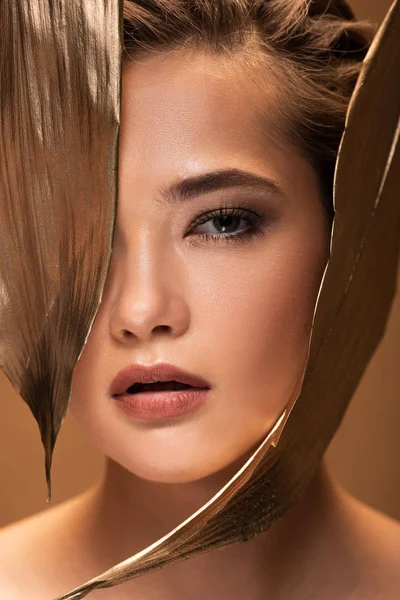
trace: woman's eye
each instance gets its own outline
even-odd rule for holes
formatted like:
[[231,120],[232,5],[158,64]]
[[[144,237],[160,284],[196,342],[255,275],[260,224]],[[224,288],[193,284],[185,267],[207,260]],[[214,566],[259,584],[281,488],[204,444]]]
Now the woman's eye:
[[233,241],[237,242],[246,240],[250,241],[251,238],[258,234],[264,235],[263,226],[265,220],[263,215],[251,210],[238,207],[222,207],[214,211],[210,211],[197,218],[194,223],[189,232],[191,236],[203,239],[210,239],[214,241]]

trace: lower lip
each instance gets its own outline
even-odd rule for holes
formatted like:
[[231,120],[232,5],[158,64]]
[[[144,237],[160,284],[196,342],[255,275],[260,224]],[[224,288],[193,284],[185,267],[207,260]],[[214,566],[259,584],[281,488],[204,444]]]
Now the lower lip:
[[125,413],[136,418],[150,420],[176,417],[195,410],[204,404],[210,396],[211,388],[191,388],[186,390],[177,390],[140,392],[135,394],[124,394],[113,396],[116,401],[118,407]]

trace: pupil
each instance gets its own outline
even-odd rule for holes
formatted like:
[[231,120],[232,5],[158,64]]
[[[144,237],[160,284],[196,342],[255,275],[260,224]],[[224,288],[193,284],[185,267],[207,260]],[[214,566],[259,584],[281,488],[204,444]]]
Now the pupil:
[[236,217],[231,215],[224,215],[222,216],[217,218],[216,221],[222,221],[222,226],[221,228],[218,224],[217,227],[218,231],[226,232],[225,229],[233,226],[235,229],[235,225],[237,225],[237,223],[235,223],[235,219],[239,219],[240,222],[240,217]]

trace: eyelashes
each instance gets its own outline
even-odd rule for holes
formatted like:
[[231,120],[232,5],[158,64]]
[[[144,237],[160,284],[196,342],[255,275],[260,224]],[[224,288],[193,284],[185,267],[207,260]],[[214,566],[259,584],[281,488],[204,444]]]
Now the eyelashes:
[[[255,236],[264,236],[265,215],[256,211],[239,206],[222,206],[217,209],[204,213],[198,217],[190,228],[188,234],[196,238],[194,244],[198,240],[208,240],[218,243],[221,241],[225,243],[245,243],[250,242]],[[196,233],[195,230],[203,225],[209,223],[218,231],[216,233],[204,232],[200,232]],[[236,229],[240,227],[242,221],[248,224],[247,228],[236,233]]]

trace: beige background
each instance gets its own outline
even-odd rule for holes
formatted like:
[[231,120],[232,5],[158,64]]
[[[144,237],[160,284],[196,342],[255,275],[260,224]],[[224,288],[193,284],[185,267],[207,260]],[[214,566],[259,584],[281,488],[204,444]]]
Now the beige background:
[[[400,437],[398,433],[400,423],[400,289],[391,312],[385,336],[368,367],[342,423],[328,450],[327,456],[328,462],[342,483],[354,496],[400,520],[400,478],[398,464],[400,456]],[[44,473],[44,456],[37,425],[27,406],[15,392],[5,375],[0,371],[0,405],[2,418],[0,424],[0,475],[1,479],[0,510],[0,527],[46,508],[46,489]],[[55,448],[52,473],[53,487],[52,506],[79,493],[99,478],[103,468],[103,457],[87,440],[68,413]],[[380,22],[391,4],[390,0],[353,0],[352,4],[358,17]]]

